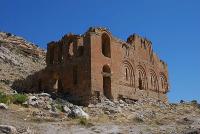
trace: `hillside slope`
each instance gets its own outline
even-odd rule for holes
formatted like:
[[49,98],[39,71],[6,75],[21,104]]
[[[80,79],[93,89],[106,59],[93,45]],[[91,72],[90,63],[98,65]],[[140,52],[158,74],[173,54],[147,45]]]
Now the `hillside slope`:
[[10,33],[0,32],[0,90],[4,90],[2,91],[7,92],[11,91],[10,87],[14,81],[15,80],[24,78],[33,73],[40,70],[45,67],[45,54],[46,54],[45,50],[44,50],[40,48],[36,45],[32,43],[27,41],[21,37],[14,35]]

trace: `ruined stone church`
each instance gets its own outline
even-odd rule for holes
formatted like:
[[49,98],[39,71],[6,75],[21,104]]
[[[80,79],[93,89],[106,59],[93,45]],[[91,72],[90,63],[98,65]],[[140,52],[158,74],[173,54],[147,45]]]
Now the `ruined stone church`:
[[53,92],[67,94],[77,101],[82,104],[88,104],[98,100],[102,96],[104,96],[111,100],[124,99],[138,100],[140,98],[144,98],[151,97],[163,101],[167,101],[167,93],[169,89],[168,74],[167,64],[158,57],[153,51],[152,46],[152,42],[147,39],[135,34],[129,36],[126,41],[121,40],[113,36],[110,31],[105,28],[91,28],[82,35],[77,35],[71,33],[67,34],[58,41],[48,43],[47,50],[46,61],[47,67],[38,75],[37,88],[42,91],[47,90]]

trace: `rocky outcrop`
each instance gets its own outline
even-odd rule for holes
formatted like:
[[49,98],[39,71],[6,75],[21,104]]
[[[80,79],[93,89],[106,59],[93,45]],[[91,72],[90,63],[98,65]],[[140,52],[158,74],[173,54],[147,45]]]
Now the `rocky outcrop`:
[[21,37],[9,33],[1,32],[0,33],[0,86],[0,90],[11,91],[10,85],[11,86],[12,85],[14,81],[23,79],[32,74],[44,68],[45,66],[45,54],[46,54],[45,50],[40,48],[36,45],[32,43],[27,41]]
[[85,112],[79,107],[75,105],[75,106],[72,107],[70,115],[73,117],[78,118],[84,118],[89,119],[89,115]]

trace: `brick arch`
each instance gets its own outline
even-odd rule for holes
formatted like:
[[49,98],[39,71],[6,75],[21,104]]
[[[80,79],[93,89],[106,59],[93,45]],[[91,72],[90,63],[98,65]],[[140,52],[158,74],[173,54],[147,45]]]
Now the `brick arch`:
[[150,83],[153,91],[159,92],[159,89],[158,78],[154,70],[150,69],[150,78],[151,82],[150,80],[151,83]]
[[135,78],[134,69],[131,63],[132,62],[127,61],[129,60],[124,60],[123,63],[123,69],[125,69],[125,72],[123,72],[125,75],[125,80],[129,82],[129,85],[135,87]]
[[139,89],[143,90],[144,89],[148,89],[148,85],[146,72],[143,66],[142,65],[138,65],[137,68],[138,75],[138,79],[139,87],[138,85]]
[[160,72],[160,78],[161,86],[161,90],[165,92],[166,93],[168,89],[168,83],[166,75],[162,72]]
[[111,41],[109,40],[111,40],[109,35],[108,34],[104,32],[103,34],[102,32],[101,38],[101,42],[102,54],[106,57],[111,58]]

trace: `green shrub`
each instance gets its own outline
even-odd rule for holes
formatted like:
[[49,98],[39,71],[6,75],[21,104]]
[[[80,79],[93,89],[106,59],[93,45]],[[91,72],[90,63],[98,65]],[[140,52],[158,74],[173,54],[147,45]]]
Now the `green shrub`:
[[13,97],[13,103],[18,104],[23,104],[28,98],[26,95],[22,94],[14,94]]
[[8,104],[12,103],[12,96],[4,94],[5,93],[0,92],[0,103],[3,103]]
[[0,103],[11,104],[12,103],[19,104],[23,104],[28,98],[26,95],[22,94],[7,95],[1,92],[0,93]]
[[63,111],[62,105],[60,104],[56,104],[56,107],[59,111]]
[[197,100],[193,100],[192,99],[191,104],[197,105],[198,104]]
[[87,126],[88,124],[88,120],[84,118],[80,118],[79,120],[79,124],[82,125]]

